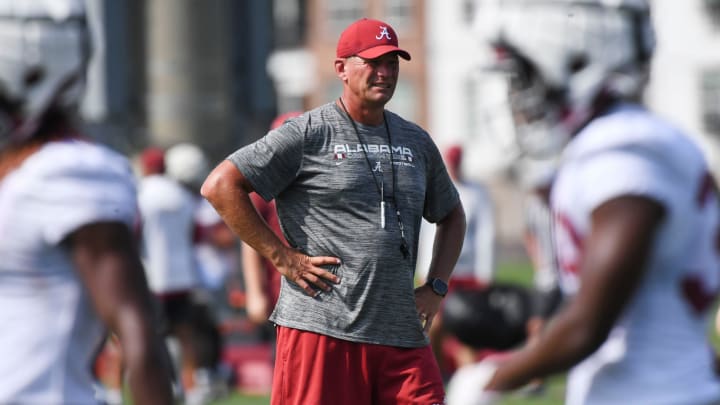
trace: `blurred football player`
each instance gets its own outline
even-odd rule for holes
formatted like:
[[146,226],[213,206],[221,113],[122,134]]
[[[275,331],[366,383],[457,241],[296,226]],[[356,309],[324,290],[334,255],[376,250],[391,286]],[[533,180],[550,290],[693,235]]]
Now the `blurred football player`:
[[[461,251],[449,282],[446,300],[459,291],[471,291],[481,294],[484,289],[493,282],[495,271],[495,238],[495,206],[488,188],[483,183],[467,178],[463,166],[464,147],[454,143],[443,150],[443,159],[449,174],[457,190],[466,213],[466,231]],[[428,333],[433,352],[443,375],[447,377],[453,373],[456,368],[476,361],[478,354],[474,348],[465,344],[462,340],[449,340],[444,329],[443,310],[434,320]],[[420,233],[416,279],[425,280],[431,260],[436,227],[423,220]]]
[[79,1],[1,0],[0,5],[0,183],[0,356],[0,404],[98,404],[93,387],[92,362],[108,330],[120,338],[132,401],[136,404],[172,404],[171,376],[164,347],[153,326],[151,300],[132,230],[137,219],[135,186],[129,162],[121,155],[82,136],[74,127],[74,117],[82,91],[90,45],[85,22],[83,4]]
[[495,365],[483,363],[461,370],[449,385],[449,405],[491,403],[501,392],[521,387],[532,379],[569,369],[566,399],[567,404],[707,404],[720,402],[720,379],[714,370],[714,353],[708,338],[709,315],[719,287],[718,226],[719,209],[716,188],[701,150],[688,136],[646,110],[639,101],[646,80],[654,43],[648,5],[643,0],[507,0],[498,2],[482,22],[498,59],[498,67],[507,72],[509,96],[518,142],[528,154],[548,156],[562,149],[561,163],[552,184],[550,202],[553,213],[557,259],[561,270],[560,285],[570,297],[534,342]]
[[[191,404],[207,403],[216,397],[224,395],[220,382],[216,385],[217,367],[221,358],[222,340],[213,315],[206,300],[202,276],[206,262],[199,260],[206,258],[197,255],[196,244],[201,238],[202,230],[198,223],[197,213],[201,203],[199,188],[208,172],[207,160],[202,149],[195,144],[184,142],[172,146],[165,152],[163,162],[153,162],[151,149],[146,151],[145,175],[140,181],[138,189],[138,204],[142,219],[142,233],[141,254],[145,267],[150,289],[156,298],[158,304],[162,331],[168,340],[176,369],[182,380],[186,403]],[[157,169],[165,168],[164,172],[153,170],[153,166]]]

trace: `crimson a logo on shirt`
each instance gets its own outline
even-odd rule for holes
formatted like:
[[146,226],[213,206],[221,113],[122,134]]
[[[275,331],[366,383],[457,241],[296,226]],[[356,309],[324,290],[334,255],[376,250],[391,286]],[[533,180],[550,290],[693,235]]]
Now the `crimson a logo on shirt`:
[[399,162],[404,165],[414,167],[414,154],[410,148],[403,146],[392,146],[392,153],[390,145],[368,144],[336,144],[333,148],[333,159],[337,161],[346,159],[354,154],[359,153],[361,154],[366,153],[370,155],[381,153],[392,155],[395,162]]

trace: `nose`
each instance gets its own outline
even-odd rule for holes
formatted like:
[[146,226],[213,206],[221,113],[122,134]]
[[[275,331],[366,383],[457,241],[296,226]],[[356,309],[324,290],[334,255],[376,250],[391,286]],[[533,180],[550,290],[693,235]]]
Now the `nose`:
[[379,76],[393,76],[397,71],[397,65],[393,62],[383,62],[378,64],[376,71]]

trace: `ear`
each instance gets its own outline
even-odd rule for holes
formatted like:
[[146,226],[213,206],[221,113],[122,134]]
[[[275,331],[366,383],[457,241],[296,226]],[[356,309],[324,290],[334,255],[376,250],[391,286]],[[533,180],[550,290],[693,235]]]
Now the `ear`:
[[346,59],[340,58],[336,58],[334,62],[334,66],[336,74],[342,81],[346,81],[347,78],[347,74],[345,68],[345,63]]

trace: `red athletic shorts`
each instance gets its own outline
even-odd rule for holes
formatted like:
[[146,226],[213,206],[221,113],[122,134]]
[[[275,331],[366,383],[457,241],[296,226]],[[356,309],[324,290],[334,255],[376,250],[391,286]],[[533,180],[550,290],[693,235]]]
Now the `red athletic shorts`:
[[423,405],[444,404],[444,389],[439,369],[429,346],[418,348],[403,348],[351,342],[305,331],[277,326],[277,349],[273,380],[271,405]]

